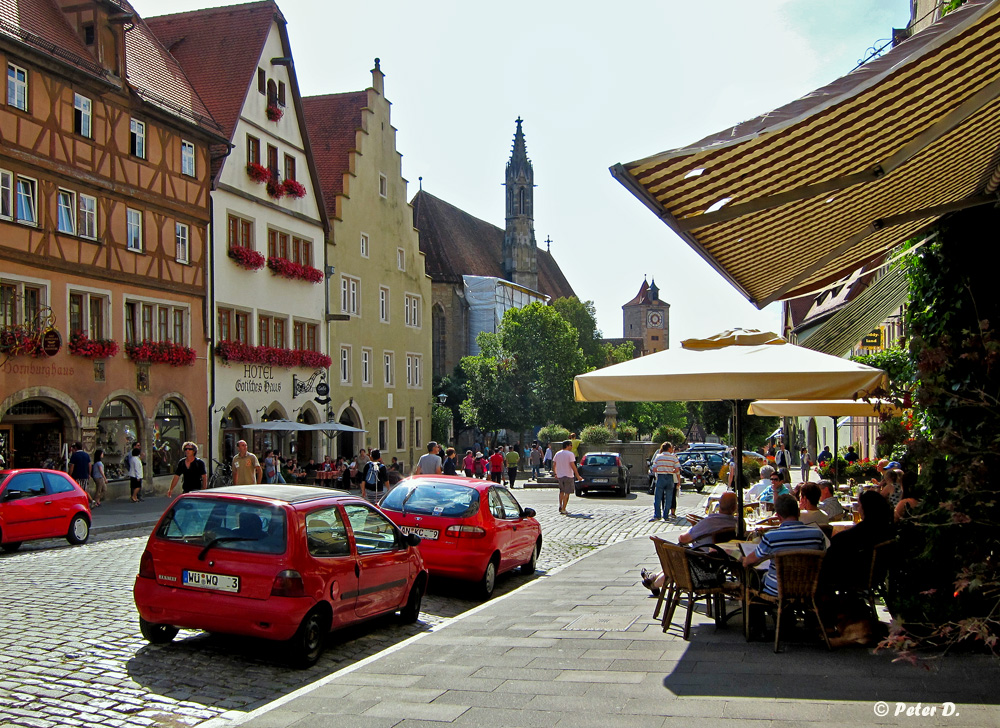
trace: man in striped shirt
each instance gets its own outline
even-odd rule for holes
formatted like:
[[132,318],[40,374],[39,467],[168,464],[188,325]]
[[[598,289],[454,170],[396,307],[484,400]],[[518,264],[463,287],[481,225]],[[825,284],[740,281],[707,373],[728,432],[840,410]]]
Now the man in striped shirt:
[[672,443],[664,442],[652,463],[653,470],[656,475],[654,494],[654,514],[650,521],[666,520],[668,515],[676,516],[675,486],[679,484],[680,468],[678,458],[674,455]]
[[743,566],[750,567],[770,558],[768,569],[763,581],[763,591],[776,597],[778,593],[775,562],[771,557],[778,552],[797,549],[825,550],[825,538],[821,530],[814,525],[803,524],[799,519],[799,506],[792,495],[780,495],[775,498],[775,512],[780,524],[778,528],[767,532],[763,536],[754,553],[748,555],[743,558]]

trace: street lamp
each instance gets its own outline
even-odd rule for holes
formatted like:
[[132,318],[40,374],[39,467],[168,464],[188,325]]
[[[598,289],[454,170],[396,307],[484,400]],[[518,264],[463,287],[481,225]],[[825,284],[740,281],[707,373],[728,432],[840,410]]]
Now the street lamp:
[[436,395],[436,400],[431,402],[431,404],[438,404],[443,405],[447,402],[448,395],[444,393],[439,393],[441,394]]

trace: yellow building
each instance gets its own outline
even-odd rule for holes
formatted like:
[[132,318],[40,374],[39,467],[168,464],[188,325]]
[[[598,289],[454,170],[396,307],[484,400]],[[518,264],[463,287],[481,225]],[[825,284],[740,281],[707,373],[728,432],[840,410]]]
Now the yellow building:
[[407,197],[407,183],[401,173],[401,156],[395,147],[395,130],[390,123],[390,105],[384,95],[383,76],[376,58],[371,87],[363,91],[303,98],[303,109],[332,232],[326,259],[334,268],[328,290],[329,352],[332,358],[329,413],[337,421],[367,430],[364,435],[339,434],[338,455],[353,455],[361,448],[379,448],[387,464],[393,456],[409,466],[424,452],[431,425],[431,342],[429,312],[431,289]]

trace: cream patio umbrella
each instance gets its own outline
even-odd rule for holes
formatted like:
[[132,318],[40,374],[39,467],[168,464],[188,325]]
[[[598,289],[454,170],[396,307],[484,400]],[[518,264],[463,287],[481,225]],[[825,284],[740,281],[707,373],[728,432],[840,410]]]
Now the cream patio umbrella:
[[835,483],[839,482],[839,473],[837,461],[838,443],[838,435],[837,418],[849,416],[873,417],[898,414],[900,409],[896,404],[888,400],[881,399],[865,400],[841,399],[837,400],[760,400],[752,402],[748,409],[748,414],[760,416],[778,416],[783,417],[806,416],[830,416],[834,421],[834,465]]
[[[804,400],[854,398],[887,386],[888,381],[884,371],[790,344],[773,333],[753,330],[733,329],[709,338],[682,340],[680,349],[669,349],[577,376],[574,382],[575,398],[579,401],[685,401],[732,400],[735,404],[735,453],[743,452],[743,420],[749,401],[756,399],[793,399]],[[738,512],[742,513],[742,469],[737,467]],[[742,537],[743,527],[739,518],[738,531]]]

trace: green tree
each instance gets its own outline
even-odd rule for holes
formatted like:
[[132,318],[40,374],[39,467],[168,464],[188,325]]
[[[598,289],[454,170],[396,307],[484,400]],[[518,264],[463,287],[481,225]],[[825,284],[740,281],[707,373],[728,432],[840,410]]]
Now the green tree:
[[683,430],[687,425],[687,409],[684,403],[676,402],[620,402],[616,404],[619,422],[625,422],[636,426],[641,436],[651,437],[655,429],[662,426],[669,426]]
[[577,331],[555,309],[540,302],[535,302],[521,309],[511,309],[506,312],[496,333],[482,332],[477,339],[481,354],[463,358],[461,365],[467,378],[467,398],[460,408],[464,418],[487,431],[505,428],[521,431],[542,423],[552,421],[572,421],[576,408],[573,398],[573,377],[587,370],[583,354],[578,345]]

